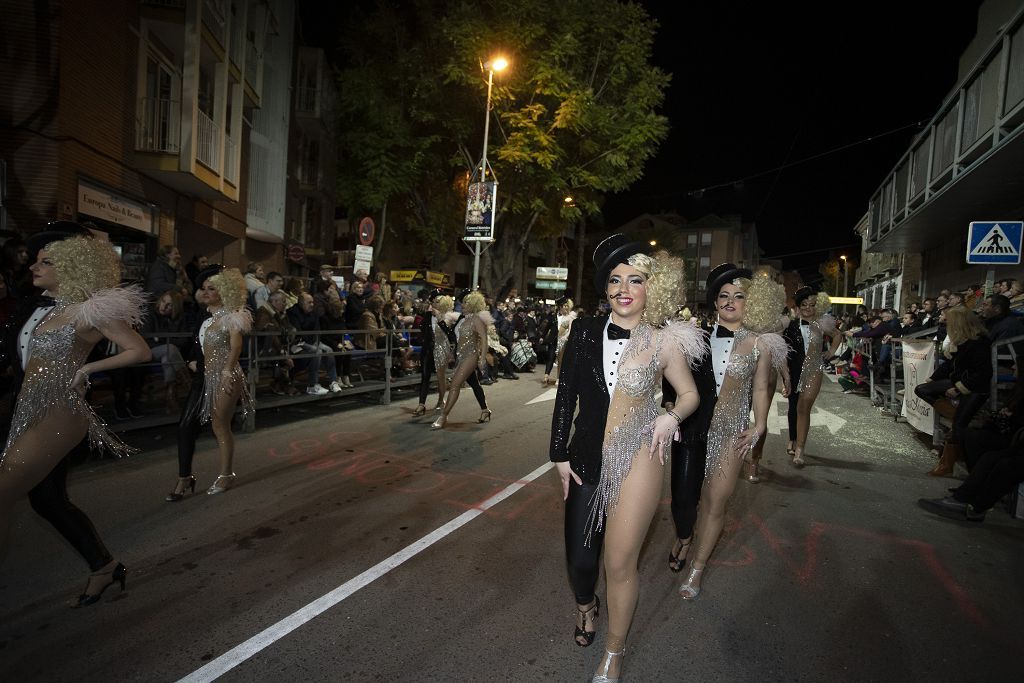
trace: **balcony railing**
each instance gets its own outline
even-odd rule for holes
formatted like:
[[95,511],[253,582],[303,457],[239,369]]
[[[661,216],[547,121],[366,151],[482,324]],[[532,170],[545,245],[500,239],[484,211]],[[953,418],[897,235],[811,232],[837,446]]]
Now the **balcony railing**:
[[197,141],[196,158],[210,169],[219,172],[220,170],[219,158],[220,150],[220,130],[208,115],[199,109],[197,117]]
[[268,175],[269,163],[271,156],[267,147],[251,141],[249,149],[249,180],[247,204],[248,212],[264,220],[270,220],[269,202],[270,204]]
[[302,86],[298,88],[297,97],[297,111],[304,113],[316,114],[318,110],[317,106],[318,102],[318,88],[314,86]]
[[137,121],[136,140],[136,149],[140,151],[153,152],[178,153],[180,146],[180,102],[172,100],[157,98],[141,98],[139,105],[139,117]]
[[869,202],[870,225],[866,233],[871,243],[879,240],[924,205],[947,184],[970,171],[981,160],[991,155],[1024,124],[1024,10],[1020,10],[1004,27],[1001,33],[942,106],[926,128],[879,186]]
[[225,0],[205,0],[203,4],[202,19],[204,24],[218,40],[222,46],[225,44],[226,32],[226,4]]
[[224,167],[224,179],[237,187],[238,183],[239,167],[238,148],[236,143],[232,137],[226,135],[224,149],[225,158]]

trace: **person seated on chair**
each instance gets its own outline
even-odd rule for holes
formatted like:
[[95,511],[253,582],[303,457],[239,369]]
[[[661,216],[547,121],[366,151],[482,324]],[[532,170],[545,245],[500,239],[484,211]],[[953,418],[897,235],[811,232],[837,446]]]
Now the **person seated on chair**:
[[[306,394],[320,396],[330,393],[340,393],[342,388],[338,381],[337,371],[331,348],[320,339],[320,319],[316,314],[313,296],[307,292],[301,292],[297,303],[287,310],[289,319],[299,334],[291,348],[293,354],[316,354],[302,360],[308,375]],[[329,391],[319,384],[319,372],[322,365],[326,365],[329,384]]]
[[991,342],[980,318],[960,305],[945,311],[947,330],[950,345],[947,354],[950,361],[937,367],[928,381],[915,387],[915,394],[931,405],[944,398],[957,402],[951,431],[945,442],[939,464],[928,473],[935,476],[946,476],[952,473],[956,461],[962,458],[962,436],[974,416],[984,404],[991,389],[990,384],[992,375],[991,352]]
[[295,364],[289,356],[296,329],[287,316],[286,309],[287,297],[283,291],[277,290],[269,295],[268,300],[257,309],[254,325],[255,332],[274,332],[278,334],[259,336],[259,355],[275,357],[273,378],[271,389],[276,395],[294,395],[299,392],[291,383],[291,374]]

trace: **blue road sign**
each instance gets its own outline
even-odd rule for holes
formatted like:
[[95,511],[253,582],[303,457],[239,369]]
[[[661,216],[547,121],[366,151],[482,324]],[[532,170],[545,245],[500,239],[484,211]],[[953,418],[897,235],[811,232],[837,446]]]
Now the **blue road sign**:
[[1021,263],[1022,239],[1024,232],[1024,221],[1008,221],[990,222],[976,221],[970,223],[966,260],[967,264],[1017,264]]

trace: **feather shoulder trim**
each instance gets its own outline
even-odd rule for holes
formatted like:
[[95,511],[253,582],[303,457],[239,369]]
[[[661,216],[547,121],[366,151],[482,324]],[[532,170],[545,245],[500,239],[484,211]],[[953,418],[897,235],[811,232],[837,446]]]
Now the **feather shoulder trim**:
[[818,322],[823,333],[829,334],[833,332],[836,326],[834,317],[828,313],[821,316]]
[[83,302],[69,306],[69,311],[72,322],[77,326],[85,326],[98,328],[115,321],[124,321],[134,328],[140,324],[147,301],[147,295],[138,285],[97,290],[88,299]]
[[778,329],[780,333],[784,330],[790,325],[792,321],[790,317],[786,314],[781,314],[779,318]]
[[761,353],[768,353],[772,367],[777,371],[786,366],[789,352],[789,348],[786,342],[779,334],[773,333],[766,333],[758,336],[755,343]]
[[446,325],[450,327],[454,326],[457,322],[461,314],[454,311],[450,311],[444,314],[443,320]]
[[478,317],[484,322],[485,326],[491,326],[495,323],[493,317],[488,311],[484,310],[474,314]]
[[670,321],[660,330],[663,339],[662,347],[669,345],[679,348],[685,355],[689,364],[693,367],[710,352],[709,338],[706,332],[686,322],[678,321]]
[[246,308],[241,308],[223,315],[220,319],[222,328],[232,332],[237,332],[244,335],[249,333],[253,325],[253,320],[251,312]]

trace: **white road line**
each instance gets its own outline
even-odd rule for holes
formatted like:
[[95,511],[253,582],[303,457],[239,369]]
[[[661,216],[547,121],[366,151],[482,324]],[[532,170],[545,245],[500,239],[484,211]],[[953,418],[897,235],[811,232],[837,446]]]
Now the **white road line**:
[[389,572],[507,498],[551,469],[555,465],[549,461],[514,483],[495,494],[474,508],[465,512],[429,534],[276,623],[182,679],[177,683],[196,683],[213,681],[277,641],[341,602],[359,590]]

